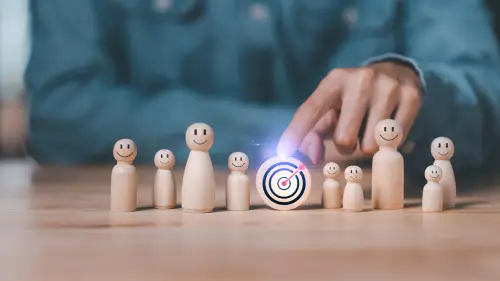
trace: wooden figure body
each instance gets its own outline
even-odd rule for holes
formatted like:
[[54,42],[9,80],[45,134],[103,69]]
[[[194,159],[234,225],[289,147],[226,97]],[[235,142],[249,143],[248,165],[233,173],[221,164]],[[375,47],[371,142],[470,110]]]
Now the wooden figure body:
[[337,209],[341,208],[342,204],[342,191],[339,183],[337,179],[341,172],[340,167],[337,163],[331,162],[325,165],[323,170],[323,174],[325,177],[325,181],[323,182],[322,195],[322,202],[323,208],[328,209]]
[[456,194],[456,185],[453,167],[450,161],[454,154],[454,144],[449,138],[443,137],[438,137],[432,142],[431,147],[431,153],[435,160],[433,165],[439,166],[442,171],[442,175],[441,179],[439,183],[443,189],[443,208],[452,208],[455,206]]
[[356,212],[360,212],[363,210],[364,200],[364,196],[362,187],[360,183],[362,179],[363,175],[362,169],[357,166],[349,166],[345,171],[345,178],[347,182],[343,194],[343,200],[342,204],[344,210],[349,211]]
[[209,125],[201,123],[195,123],[189,127],[186,133],[186,141],[187,145],[191,150],[184,171],[182,186],[182,209],[189,212],[196,212],[203,213],[213,211],[215,204],[215,176],[211,158],[208,151],[212,147],[214,140],[214,133],[212,129]]
[[250,181],[249,177],[244,173],[248,170],[249,160],[247,155],[241,152],[234,152],[229,156],[228,161],[228,165],[230,172],[230,174],[227,179],[226,194],[226,205],[228,210],[233,211],[245,211],[250,209]]
[[155,208],[160,209],[170,209],[175,207],[176,201],[176,185],[172,170],[175,164],[175,157],[173,153],[169,150],[164,149],[157,152],[154,159],[155,165],[158,169],[156,173],[155,178],[153,190],[153,204]]
[[428,183],[423,187],[422,204],[422,212],[441,212],[443,209],[443,190],[439,182],[442,176],[442,169],[438,166],[432,165],[427,167],[425,171],[425,177]]
[[131,212],[136,210],[137,206],[137,182],[136,169],[133,165],[133,161],[136,159],[137,149],[135,143],[129,139],[123,139],[116,142],[114,146],[113,153],[115,159],[118,163],[112,168],[111,181],[110,204],[110,210],[116,212]]
[[374,209],[393,210],[404,208],[404,160],[402,155],[396,150],[401,142],[403,132],[401,126],[391,119],[387,119],[378,123],[375,129],[375,139],[379,147],[379,151],[374,156],[372,162],[372,206]]

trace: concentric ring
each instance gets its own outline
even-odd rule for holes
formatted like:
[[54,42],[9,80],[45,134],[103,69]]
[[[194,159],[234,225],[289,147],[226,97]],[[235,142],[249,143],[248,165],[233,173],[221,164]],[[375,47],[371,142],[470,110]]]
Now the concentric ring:
[[[257,173],[256,186],[260,196],[267,205],[274,209],[281,210],[289,210],[297,208],[305,202],[310,193],[311,185],[310,175],[306,167],[300,171],[296,171],[301,162],[291,157],[284,158],[278,157],[273,157],[262,164]],[[286,181],[285,185],[281,184]]]

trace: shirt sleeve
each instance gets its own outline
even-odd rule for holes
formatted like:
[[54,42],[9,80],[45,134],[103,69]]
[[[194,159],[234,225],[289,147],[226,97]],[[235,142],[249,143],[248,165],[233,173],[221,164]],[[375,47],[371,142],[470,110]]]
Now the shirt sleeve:
[[384,54],[367,62],[367,64],[382,60],[393,59],[399,60],[412,66],[420,76],[424,86],[423,105],[420,113],[409,135],[409,140],[415,142],[415,148],[407,157],[405,164],[411,170],[420,172],[433,162],[430,150],[430,145],[433,139],[439,136],[449,137],[455,143],[455,153],[451,161],[455,169],[478,169],[487,163],[500,133],[500,67],[497,43],[487,10],[481,0],[458,1],[452,0],[409,0],[404,2],[404,52],[400,54]]
[[293,108],[259,106],[234,100],[213,98],[186,88],[175,88],[154,94],[142,92],[128,84],[118,81],[116,67],[107,54],[102,38],[102,32],[95,20],[94,8],[91,0],[76,1],[56,0],[45,1],[31,0],[32,24],[32,51],[26,74],[26,83],[30,99],[30,136],[28,146],[29,153],[37,162],[73,164],[113,161],[112,150],[114,143],[120,138],[131,138],[137,143],[138,149],[137,163],[153,163],[153,157],[157,150],[164,148],[170,149],[176,154],[177,162],[184,163],[189,152],[185,140],[186,129],[191,123],[202,122],[211,125],[215,133],[215,141],[211,151],[214,162],[227,165],[227,156],[234,151],[242,151],[254,157],[261,156],[268,149],[273,151],[280,134],[286,127],[294,112]]

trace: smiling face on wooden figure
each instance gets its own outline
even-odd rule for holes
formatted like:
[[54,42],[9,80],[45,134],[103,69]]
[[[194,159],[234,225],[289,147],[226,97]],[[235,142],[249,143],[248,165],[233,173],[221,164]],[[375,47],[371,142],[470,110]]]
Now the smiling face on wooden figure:
[[394,120],[390,119],[386,119],[381,121],[376,125],[374,137],[379,147],[388,147],[397,148],[400,144],[402,140],[402,136],[403,132],[401,126]]
[[157,152],[154,159],[155,166],[159,169],[163,169],[170,170],[174,167],[175,163],[175,157],[172,151],[166,149],[162,149]]
[[454,146],[453,142],[448,138],[444,137],[439,137],[435,139],[434,139],[432,143],[431,144],[431,153],[435,160],[449,160],[453,157],[455,149]]
[[136,145],[131,139],[121,139],[115,143],[113,150],[113,154],[116,161],[120,162],[124,162],[131,163],[135,160],[137,154],[137,150]]
[[234,171],[245,172],[248,168],[249,163],[249,159],[247,155],[245,153],[241,152],[233,152],[228,158],[228,166],[230,171]]
[[202,123],[195,123],[188,127],[186,134],[186,141],[187,145],[191,150],[208,152],[211,148],[214,142],[214,133],[212,129],[209,125]]
[[345,171],[344,175],[347,182],[353,182],[357,183],[361,182],[361,181],[363,177],[363,172],[361,168],[357,166],[350,166],[346,168]]
[[340,167],[337,163],[331,162],[330,162],[326,164],[323,169],[323,174],[326,178],[330,178],[334,179],[338,177],[341,171],[340,172]]

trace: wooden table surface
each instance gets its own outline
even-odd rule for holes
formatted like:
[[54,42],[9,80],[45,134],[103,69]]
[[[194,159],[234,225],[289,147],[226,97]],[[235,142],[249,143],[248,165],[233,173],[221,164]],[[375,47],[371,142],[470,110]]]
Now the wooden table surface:
[[[495,177],[467,184],[477,185],[469,194],[459,191],[459,203],[457,209],[438,214],[421,214],[419,203],[420,189],[413,193],[417,199],[408,198],[408,208],[398,211],[367,211],[360,213],[347,213],[340,210],[326,210],[319,208],[322,177],[319,170],[313,171],[314,188],[306,205],[299,210],[280,212],[266,208],[252,185],[252,210],[245,212],[228,212],[223,209],[226,170],[217,170],[217,211],[207,214],[185,214],[181,209],[167,210],[150,209],[154,169],[150,167],[139,167],[139,208],[138,212],[117,214],[108,212],[110,167],[38,167],[26,161],[0,163],[0,281],[48,280],[52,281],[107,280],[232,280],[385,280],[429,281],[464,280],[500,280],[500,192],[496,192],[500,179]],[[366,169],[364,184],[369,190],[370,174]],[[180,169],[175,175],[180,188],[182,174]]]

